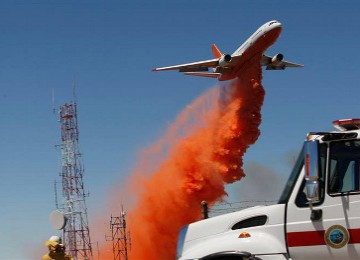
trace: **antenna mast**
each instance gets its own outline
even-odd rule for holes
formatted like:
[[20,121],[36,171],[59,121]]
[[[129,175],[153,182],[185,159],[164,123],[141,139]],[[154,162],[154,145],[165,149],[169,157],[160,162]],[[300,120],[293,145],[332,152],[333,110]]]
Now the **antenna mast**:
[[75,100],[74,102],[67,103],[61,106],[59,112],[61,127],[61,151],[62,159],[61,161],[62,167],[60,175],[62,180],[62,185],[63,207],[64,213],[67,220],[64,229],[64,242],[67,253],[69,254],[77,260],[86,260],[93,259],[86,205],[85,198],[89,195],[85,194],[83,181],[84,171],[81,154],[78,147],[79,137],[77,111],[77,105]]
[[131,250],[131,241],[130,234],[131,233],[126,230],[126,213],[123,209],[123,206],[120,215],[115,217],[111,215],[110,223],[111,237],[105,237],[107,241],[111,241],[112,242],[113,252],[113,260],[128,260],[128,252],[130,248]]

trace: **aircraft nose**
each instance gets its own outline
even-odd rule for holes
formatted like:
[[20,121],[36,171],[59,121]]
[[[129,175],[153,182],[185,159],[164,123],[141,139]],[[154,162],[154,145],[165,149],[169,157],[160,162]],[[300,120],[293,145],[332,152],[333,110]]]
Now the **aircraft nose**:
[[269,26],[271,26],[275,28],[283,26],[282,25],[279,21],[275,20],[274,20],[270,22],[269,21]]

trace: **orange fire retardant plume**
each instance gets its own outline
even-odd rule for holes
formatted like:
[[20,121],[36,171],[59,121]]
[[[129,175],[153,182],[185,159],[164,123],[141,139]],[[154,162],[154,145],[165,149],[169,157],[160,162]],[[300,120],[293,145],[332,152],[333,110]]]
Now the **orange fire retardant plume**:
[[[181,113],[162,138],[144,153],[142,161],[147,162],[143,164],[140,162],[135,172],[131,176],[131,184],[129,188],[138,199],[128,213],[127,217],[128,229],[130,230],[132,243],[129,255],[129,260],[175,259],[177,234],[181,226],[201,219],[201,201],[206,200],[210,206],[219,201],[226,195],[225,184],[234,182],[239,180],[245,175],[243,171],[243,156],[250,145],[256,141],[260,134],[259,126],[261,122],[261,109],[265,93],[261,84],[262,74],[259,62],[260,56],[253,59],[255,64],[248,64],[247,68],[242,70],[242,75],[227,86],[215,87],[196,100]],[[100,249],[102,259],[113,259],[112,246],[109,242],[106,248]],[[117,202],[125,199],[118,197]]]

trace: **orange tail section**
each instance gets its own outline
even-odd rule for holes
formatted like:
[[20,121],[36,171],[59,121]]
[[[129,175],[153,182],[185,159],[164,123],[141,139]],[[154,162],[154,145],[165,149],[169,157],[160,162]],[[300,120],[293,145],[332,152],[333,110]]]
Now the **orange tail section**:
[[212,47],[213,54],[215,57],[216,58],[221,58],[222,56],[222,54],[219,50],[215,44],[213,44]]

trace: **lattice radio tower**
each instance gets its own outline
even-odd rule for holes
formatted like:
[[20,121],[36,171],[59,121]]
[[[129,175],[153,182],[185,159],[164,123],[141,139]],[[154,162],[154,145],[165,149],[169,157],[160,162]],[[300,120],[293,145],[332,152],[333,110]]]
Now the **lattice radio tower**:
[[61,127],[61,153],[62,157],[61,162],[62,167],[60,175],[62,180],[63,211],[66,218],[66,224],[63,230],[64,232],[64,243],[67,253],[77,260],[87,260],[93,259],[86,205],[85,199],[89,194],[85,194],[83,178],[84,176],[84,171],[81,154],[78,147],[79,137],[77,111],[77,106],[76,101],[61,105],[59,112]]
[[110,226],[111,233],[111,237],[106,237],[107,242],[108,241],[112,241],[113,259],[114,260],[128,260],[128,252],[131,247],[131,241],[130,234],[131,233],[126,230],[126,212],[122,209],[120,216],[115,217],[111,215]]

